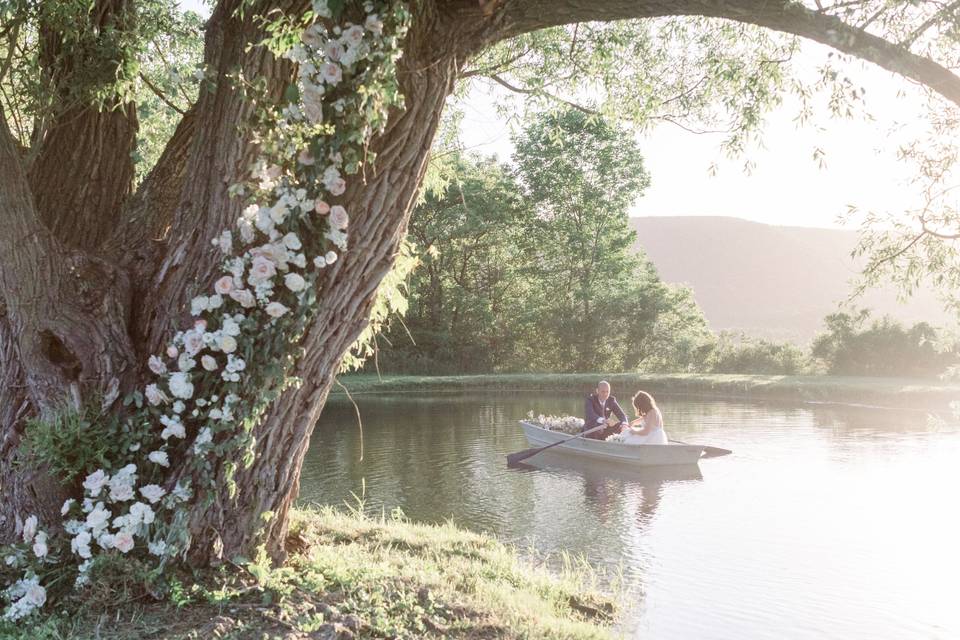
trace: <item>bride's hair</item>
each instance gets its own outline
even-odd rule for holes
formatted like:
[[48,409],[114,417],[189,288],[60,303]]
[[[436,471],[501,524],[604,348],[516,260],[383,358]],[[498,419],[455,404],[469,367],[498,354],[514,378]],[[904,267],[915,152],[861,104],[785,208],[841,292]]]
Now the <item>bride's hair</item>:
[[632,401],[634,407],[639,415],[643,416],[656,407],[656,403],[653,397],[648,393],[643,390],[639,391],[633,396]]

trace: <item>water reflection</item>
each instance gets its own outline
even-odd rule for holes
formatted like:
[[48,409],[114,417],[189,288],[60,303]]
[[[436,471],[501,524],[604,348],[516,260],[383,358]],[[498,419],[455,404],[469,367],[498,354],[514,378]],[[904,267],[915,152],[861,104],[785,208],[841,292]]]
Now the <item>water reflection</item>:
[[357,397],[364,421],[365,457],[360,461],[359,435],[351,404],[334,400],[324,411],[304,466],[301,500],[337,504],[366,489],[366,509],[377,514],[400,506],[414,521],[441,521],[447,518],[548,555],[563,551],[581,554],[597,565],[620,568],[640,586],[625,629],[628,637],[660,638],[960,638],[960,608],[955,606],[956,578],[960,573],[960,512],[954,507],[960,432],[954,423],[932,428],[925,415],[857,407],[691,400],[658,396],[668,433],[675,439],[730,448],[734,455],[700,462],[700,467],[631,470],[549,451],[529,459],[522,471],[506,469],[504,454],[529,447],[516,422],[529,411],[558,414],[579,412],[580,398],[545,394]]

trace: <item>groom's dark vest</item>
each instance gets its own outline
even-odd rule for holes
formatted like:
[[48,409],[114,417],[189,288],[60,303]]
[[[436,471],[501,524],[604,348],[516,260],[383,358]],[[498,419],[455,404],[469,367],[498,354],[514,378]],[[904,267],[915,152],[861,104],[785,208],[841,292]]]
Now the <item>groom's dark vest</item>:
[[601,407],[601,403],[596,394],[592,393],[586,397],[585,408],[585,419],[584,430],[590,429],[598,425],[597,418],[601,417],[605,419],[615,414],[622,422],[628,422],[625,414],[614,396],[610,395],[607,399],[605,406]]

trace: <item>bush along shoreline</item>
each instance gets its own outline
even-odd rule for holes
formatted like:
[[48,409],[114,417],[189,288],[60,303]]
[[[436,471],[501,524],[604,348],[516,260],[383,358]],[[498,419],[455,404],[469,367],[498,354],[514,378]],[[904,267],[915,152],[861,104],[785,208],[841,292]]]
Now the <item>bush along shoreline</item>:
[[[861,377],[817,375],[800,376],[720,374],[634,374],[602,373],[546,374],[502,374],[447,376],[422,376],[357,374],[341,377],[340,381],[351,395],[370,393],[445,392],[482,392],[530,390],[563,393],[586,393],[601,379],[609,380],[616,389],[636,390],[641,388],[660,395],[679,395],[733,399],[861,404],[883,407],[911,408],[947,412],[953,403],[960,401],[960,384],[948,383],[933,379]],[[330,395],[345,394],[338,389]]]
[[101,640],[276,639],[430,638],[509,639],[531,638],[580,640],[617,637],[614,630],[618,584],[595,572],[583,562],[564,557],[550,563],[551,571],[521,558],[517,550],[489,536],[470,532],[449,523],[438,525],[411,523],[399,513],[374,519],[358,512],[324,507],[294,510],[287,547],[289,556],[283,567],[273,568],[265,557],[228,563],[218,570],[174,577],[169,601],[156,602],[143,587],[143,567],[123,556],[92,570],[89,588],[58,603],[57,607],[32,619],[29,628],[0,621],[0,639],[46,640]]

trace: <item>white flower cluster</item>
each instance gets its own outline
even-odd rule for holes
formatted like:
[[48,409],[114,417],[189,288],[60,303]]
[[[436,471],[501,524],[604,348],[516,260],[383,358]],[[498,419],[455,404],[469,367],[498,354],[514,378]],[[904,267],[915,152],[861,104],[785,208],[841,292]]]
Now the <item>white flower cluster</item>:
[[584,424],[584,420],[573,416],[559,416],[545,415],[541,414],[535,417],[531,410],[527,417],[545,429],[570,434],[576,434],[582,431]]
[[[40,584],[39,579],[33,571],[28,570],[25,576],[6,589],[5,595],[10,600],[11,604],[4,613],[4,618],[15,621],[28,615],[42,606],[46,601],[46,589]],[[26,549],[6,556],[4,560],[7,565],[15,568],[27,564],[27,555],[32,555],[38,562],[44,562],[48,556],[47,533],[39,529],[37,515],[32,515],[24,520],[21,532],[21,536]]]
[[151,553],[162,555],[167,546],[161,532],[151,527],[156,518],[156,509],[164,508],[171,509],[190,498],[190,489],[178,483],[170,494],[157,484],[142,484],[137,488],[138,473],[136,465],[130,464],[111,475],[100,469],[90,474],[83,481],[84,497],[81,503],[69,498],[63,505],[60,513],[65,517],[64,530],[70,537],[70,552],[80,559],[78,585],[85,582],[91,559],[97,549],[104,551],[114,549],[123,554],[130,552],[138,539],[144,540]]
[[606,437],[604,441],[610,442],[621,443],[625,442],[627,434],[625,433],[615,433]]

